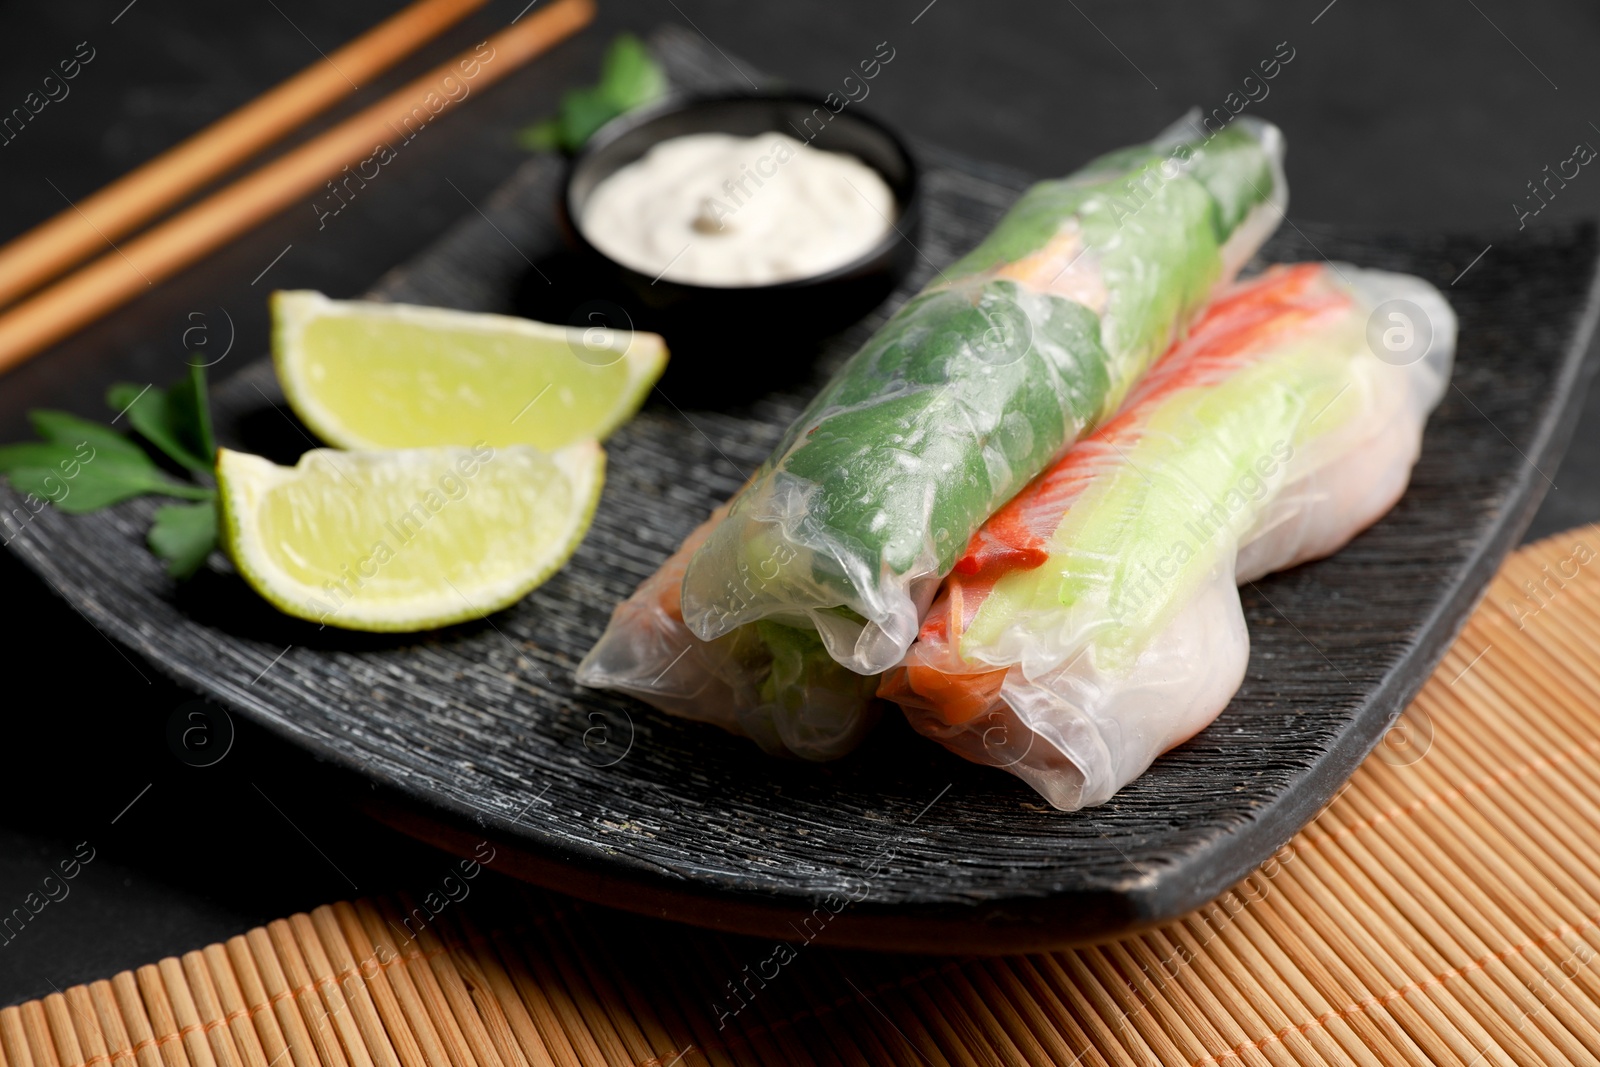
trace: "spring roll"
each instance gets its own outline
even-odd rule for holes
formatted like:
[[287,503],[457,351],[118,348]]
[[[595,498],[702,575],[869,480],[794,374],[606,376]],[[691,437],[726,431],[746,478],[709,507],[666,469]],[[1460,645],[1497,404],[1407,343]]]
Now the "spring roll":
[[1157,756],[1210,724],[1243,682],[1250,646],[1236,585],[1335,551],[1386,512],[1402,494],[1419,452],[1423,424],[1447,385],[1454,349],[1455,317],[1437,290],[1418,279],[1345,266],[1299,265],[1272,270],[1225,293],[1148,376],[1118,416],[1079,445],[986,522],[943,585],[904,663],[883,677],[880,694],[899,703],[915,729],[972,761],[1006,768],[1063,811],[1102,803],[1146,769]]
[[682,618],[692,634],[709,643],[762,620],[815,634],[826,654],[858,674],[875,675],[901,660],[937,587],[982,522],[1085,432],[1119,409],[1130,388],[1213,294],[1259,247],[1281,218],[1286,197],[1279,131],[1264,122],[1243,119],[1207,137],[1185,122],[1151,143],[1106,155],[1070,177],[1032,186],[979,247],[943,272],[884,325],[816,397],[686,564],[681,596]]
[[[876,674],[904,654],[938,579],[982,517],[1119,402],[1133,381],[1221,279],[1230,278],[1272,230],[1282,210],[1281,138],[1266,124],[1243,124],[1203,141],[1185,124],[1146,145],[1113,153],[1063,181],[1043,183],[1027,193],[990,238],[900,311],[812,404],[756,479],[693,533],[659,571],[616,609],[606,632],[578,668],[580,684],[628,692],[673,715],[710,722],[752,738],[769,752],[829,760],[852,749],[876,718]],[[720,600],[704,595],[722,563],[743,583]],[[716,623],[699,634],[685,614],[686,601]],[[761,518],[775,506],[786,516],[774,524]],[[699,560],[699,582],[684,579]],[[709,557],[700,546],[720,536]]]
[[877,678],[860,676],[838,664],[823,650],[815,631],[762,619],[708,642],[697,639],[683,623],[679,593],[689,558],[728,511],[725,504],[686,538],[679,550],[615,610],[604,634],[580,664],[575,676],[581,685],[629,693],[672,715],[714,724],[753,740],[769,753],[822,761],[837,758],[851,750],[878,719]]

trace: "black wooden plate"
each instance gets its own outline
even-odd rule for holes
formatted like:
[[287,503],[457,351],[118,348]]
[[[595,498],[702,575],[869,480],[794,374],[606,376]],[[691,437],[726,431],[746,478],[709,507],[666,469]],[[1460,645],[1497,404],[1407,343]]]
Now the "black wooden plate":
[[[10,538],[11,547],[95,624],[195,690],[386,787],[381,816],[445,847],[469,852],[486,834],[501,845],[505,866],[531,879],[594,901],[722,928],[793,938],[830,893],[851,903],[828,918],[823,937],[837,943],[927,951],[1017,951],[1105,937],[1180,914],[1217,894],[1275,851],[1328,800],[1427,677],[1542,496],[1577,413],[1594,319],[1597,243],[1594,227],[1494,237],[1387,236],[1289,224],[1268,249],[1272,260],[1329,258],[1418,274],[1446,290],[1462,321],[1454,385],[1431,420],[1410,490],[1391,514],[1334,558],[1265,580],[1244,595],[1253,646],[1246,684],[1218,721],[1101,808],[1058,814],[1010,775],[960,762],[891,718],[857,754],[826,767],[780,762],[713,728],[667,718],[636,702],[575,688],[571,670],[603,628],[609,613],[764,456],[815,382],[732,411],[682,409],[660,394],[609,443],[609,480],[592,532],[570,564],[524,602],[483,622],[405,637],[354,635],[288,620],[257,599],[220,557],[186,587],[176,589],[142,545],[154,503],[138,500],[92,516],[68,517],[48,508]],[[376,296],[449,306],[506,309],[533,260],[555,248],[549,216],[558,168],[535,160],[435,247],[385,280]],[[1017,178],[926,151],[927,224],[919,240],[924,276],[976,242],[1017,194]],[[289,462],[309,441],[285,409],[264,361],[229,379],[214,400],[223,441]],[[828,347],[819,375],[882,319],[882,312]],[[748,338],[751,362],[762,360],[763,338]]]

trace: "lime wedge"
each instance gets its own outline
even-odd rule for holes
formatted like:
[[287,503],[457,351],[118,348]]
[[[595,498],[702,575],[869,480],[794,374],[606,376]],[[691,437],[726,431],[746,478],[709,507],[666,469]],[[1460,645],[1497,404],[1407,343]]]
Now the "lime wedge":
[[604,438],[636,411],[665,367],[667,352],[659,335],[601,328],[571,329],[513,317],[398,304],[333,300],[313,291],[277,291],[272,296],[274,361],[284,393],[298,416],[328,444],[347,449],[416,448],[484,442],[495,447],[527,443],[548,452],[585,440]]
[[589,441],[550,454],[525,446],[420,449],[384,452],[310,451],[293,468],[278,466],[261,457],[223,449],[218,452],[217,471],[224,543],[239,570],[256,591],[284,613],[333,626],[367,631],[415,631],[481,617],[514,603],[548,578],[572,555],[589,527],[604,479],[604,452]]

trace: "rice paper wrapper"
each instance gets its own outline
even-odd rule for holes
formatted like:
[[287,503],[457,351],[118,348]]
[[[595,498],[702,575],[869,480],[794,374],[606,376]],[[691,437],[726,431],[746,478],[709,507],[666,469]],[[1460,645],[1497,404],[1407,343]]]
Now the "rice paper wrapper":
[[877,720],[882,703],[875,698],[876,681],[844,669],[825,654],[815,634],[765,622],[744,626],[708,643],[696,638],[683,623],[678,598],[684,569],[690,556],[726,510],[725,505],[688,537],[678,551],[615,610],[603,636],[582,660],[575,676],[581,685],[628,693],[669,714],[715,725],[753,740],[769,753],[815,760],[835,759],[852,749]]

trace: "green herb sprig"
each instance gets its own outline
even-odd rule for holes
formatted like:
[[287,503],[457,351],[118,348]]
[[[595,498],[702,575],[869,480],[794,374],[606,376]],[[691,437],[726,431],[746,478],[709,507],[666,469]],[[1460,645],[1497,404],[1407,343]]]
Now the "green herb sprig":
[[612,41],[603,60],[600,82],[593,86],[573,89],[564,94],[559,115],[526,128],[518,134],[518,145],[530,150],[577,152],[596,130],[612,119],[635,108],[652,102],[666,94],[667,80],[664,72],[638,37],[624,33]]
[[181,481],[168,474],[138,441],[113,427],[55,410],[34,410],[28,417],[42,440],[0,447],[0,471],[16,490],[48,501],[66,513],[79,514],[92,512],[140,495],[158,495],[192,502],[159,507],[146,541],[153,552],[168,563],[168,574],[181,580],[195,573],[218,542],[216,490],[209,484],[216,450],[207,398],[204,368],[192,365],[187,374],[165,390],[123,382],[111,387],[105,400],[145,443],[186,471],[194,481]]

